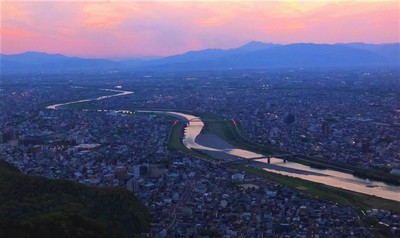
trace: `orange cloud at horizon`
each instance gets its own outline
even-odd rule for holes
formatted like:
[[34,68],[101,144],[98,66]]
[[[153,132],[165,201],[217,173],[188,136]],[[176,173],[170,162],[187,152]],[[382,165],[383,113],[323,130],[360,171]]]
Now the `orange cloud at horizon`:
[[302,1],[211,2],[151,2],[117,1],[98,2],[88,1],[26,2],[4,1],[1,7],[1,53],[8,54],[30,51],[41,51],[51,53],[60,53],[71,56],[92,57],[98,58],[105,57],[162,56],[209,48],[234,48],[253,40],[285,44],[299,42],[330,43],[349,42],[387,43],[400,41],[400,4],[396,1]]

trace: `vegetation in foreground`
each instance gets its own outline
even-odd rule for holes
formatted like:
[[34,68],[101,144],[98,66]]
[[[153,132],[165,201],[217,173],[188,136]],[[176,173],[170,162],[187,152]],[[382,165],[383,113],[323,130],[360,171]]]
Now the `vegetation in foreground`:
[[149,229],[150,215],[143,205],[131,192],[121,188],[103,189],[89,187],[68,181],[60,180],[53,180],[21,174],[9,164],[0,160],[0,237],[32,238],[39,237],[98,237],[135,237]]

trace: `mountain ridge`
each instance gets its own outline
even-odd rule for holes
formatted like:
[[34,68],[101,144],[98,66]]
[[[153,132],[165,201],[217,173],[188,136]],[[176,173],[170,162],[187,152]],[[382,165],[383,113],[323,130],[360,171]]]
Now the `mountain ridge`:
[[325,44],[307,43],[280,44],[266,43],[258,41],[252,41],[239,47],[230,49],[207,49],[195,51],[189,51],[182,54],[173,55],[155,59],[143,59],[114,61],[107,59],[91,59],[65,56],[61,54],[49,54],[41,52],[28,52],[10,55],[0,54],[2,72],[36,72],[40,71],[51,72],[106,70],[138,71],[145,70],[195,70],[218,69],[252,69],[284,67],[326,67],[357,66],[398,66],[400,62],[400,43],[370,44],[360,42],[348,43]]

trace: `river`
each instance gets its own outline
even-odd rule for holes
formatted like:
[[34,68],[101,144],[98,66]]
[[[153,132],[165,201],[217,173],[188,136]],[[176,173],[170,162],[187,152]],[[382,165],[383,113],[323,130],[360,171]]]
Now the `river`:
[[132,94],[134,92],[128,91],[119,90],[111,89],[101,89],[99,90],[106,91],[116,92],[116,94],[101,96],[94,98],[85,99],[74,101],[63,103],[56,104],[47,106],[46,109],[49,109],[56,110],[58,107],[67,105],[79,103],[92,101],[99,100],[103,100],[108,98],[126,95]]
[[[257,167],[265,170],[271,172],[298,178],[324,184],[335,187],[388,199],[396,201],[400,201],[400,186],[389,185],[385,183],[356,177],[351,174],[328,169],[318,169],[297,163],[287,161],[285,164],[282,159],[276,158],[271,158],[271,164],[267,164],[267,159],[257,159],[251,166]],[[237,148],[224,141],[220,138],[212,134],[206,135],[200,133],[205,124],[197,117],[188,114],[173,112],[168,112],[165,114],[174,116],[178,118],[187,120],[188,124],[184,132],[183,144],[188,148],[205,151],[213,157],[218,158],[229,159],[234,157],[249,158],[261,157],[262,155],[250,151]]]
[[[272,157],[269,165],[265,159],[259,159],[251,163],[251,165],[265,170],[271,172],[298,178],[324,184],[335,187],[388,199],[396,201],[400,201],[400,186],[389,185],[384,183],[356,177],[351,174],[328,169],[317,169],[294,162],[288,162],[284,163],[282,159]],[[230,160],[239,157],[246,159],[264,156],[247,150],[240,149],[230,144],[213,134],[200,134],[204,126],[204,122],[198,117],[188,114],[176,112],[156,111],[139,111],[137,112],[156,113],[163,114],[177,118],[188,123],[185,129],[183,141],[184,146],[190,149],[202,150],[217,159],[221,159]],[[56,109],[61,106],[90,101],[107,99],[107,98],[131,94],[134,92],[109,89],[102,89],[102,90],[118,92],[117,94],[56,104],[48,106],[47,109]]]

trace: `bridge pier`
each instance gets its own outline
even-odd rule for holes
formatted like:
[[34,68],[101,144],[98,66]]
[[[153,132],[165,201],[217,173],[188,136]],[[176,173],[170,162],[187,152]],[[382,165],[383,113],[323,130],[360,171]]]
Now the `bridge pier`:
[[271,162],[271,158],[275,158],[282,159],[283,161],[283,163],[285,163],[287,162],[287,158],[290,158],[296,154],[293,153],[291,154],[273,154],[265,155],[257,157],[249,158],[246,160],[245,161],[253,160],[264,159],[264,162],[266,158],[269,165]]

